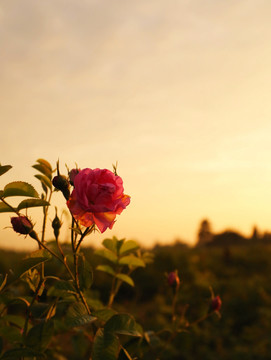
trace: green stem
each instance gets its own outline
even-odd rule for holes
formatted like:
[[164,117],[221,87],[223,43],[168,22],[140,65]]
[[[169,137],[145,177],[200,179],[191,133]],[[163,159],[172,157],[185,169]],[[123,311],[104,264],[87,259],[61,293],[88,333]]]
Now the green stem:
[[20,216],[20,213],[18,211],[5,201],[3,197],[0,197],[0,200],[6,205],[14,212],[19,216]]
[[45,249],[53,256],[61,262],[65,267],[73,280],[75,280],[74,276],[67,263],[65,259],[64,260],[60,257],[53,251],[44,244],[46,243],[42,243],[37,237],[36,241],[40,244],[39,245]]
[[[41,242],[44,243],[45,241],[45,235],[46,223],[47,219],[48,211],[49,206],[45,206],[44,208],[43,206],[44,212],[43,220],[42,233]],[[41,265],[41,278],[44,279],[45,265],[43,262]],[[50,190],[50,193],[48,201],[50,203],[52,195],[52,190]],[[40,244],[39,247],[41,248]]]
[[27,331],[28,329],[29,318],[30,316],[32,307],[37,297],[40,290],[40,289],[44,283],[44,280],[42,279],[40,279],[39,283],[36,289],[31,302],[27,310],[26,319],[24,324],[23,333],[22,335],[24,340],[25,340]]

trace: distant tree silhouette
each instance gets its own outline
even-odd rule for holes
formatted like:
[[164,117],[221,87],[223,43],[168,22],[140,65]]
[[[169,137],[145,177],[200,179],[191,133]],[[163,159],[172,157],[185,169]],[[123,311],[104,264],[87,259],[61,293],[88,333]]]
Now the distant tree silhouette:
[[251,239],[253,241],[258,241],[260,238],[258,230],[256,226],[254,226],[253,229]]
[[198,234],[198,237],[197,246],[204,246],[209,243],[213,240],[213,234],[211,230],[211,226],[209,221],[206,219],[205,219],[201,222]]

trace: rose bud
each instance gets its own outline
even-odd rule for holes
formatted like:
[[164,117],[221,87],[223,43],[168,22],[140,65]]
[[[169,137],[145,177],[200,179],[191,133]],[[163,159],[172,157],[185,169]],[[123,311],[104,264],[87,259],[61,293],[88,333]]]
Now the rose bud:
[[80,172],[80,169],[76,168],[75,168],[70,171],[69,172],[69,180],[71,185],[74,186],[74,179],[76,175]]
[[57,210],[56,213],[55,217],[52,222],[52,226],[54,231],[55,238],[58,239],[61,226],[62,226],[62,224],[60,220],[57,215]]
[[26,235],[30,235],[32,238],[37,239],[37,235],[33,229],[33,225],[29,219],[25,216],[19,216],[15,217],[12,217],[11,219],[11,223],[14,230],[16,232],[20,234]]
[[61,191],[66,199],[67,200],[68,200],[70,196],[69,185],[70,187],[69,181],[66,176],[61,175],[58,175],[53,178],[52,182],[55,188]]
[[213,297],[210,304],[210,310],[213,311],[219,311],[221,307],[222,303],[220,296],[215,296],[217,297]]
[[180,281],[177,270],[173,271],[175,272],[170,272],[167,277],[168,284],[173,288],[178,288],[180,284]]

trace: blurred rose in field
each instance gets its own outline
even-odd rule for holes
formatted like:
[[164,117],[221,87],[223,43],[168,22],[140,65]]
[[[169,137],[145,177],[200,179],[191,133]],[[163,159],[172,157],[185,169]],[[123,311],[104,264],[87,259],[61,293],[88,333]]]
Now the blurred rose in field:
[[121,177],[106,169],[91,169],[87,168],[78,172],[74,178],[74,189],[67,203],[71,213],[77,221],[85,227],[89,227],[94,224],[95,224],[102,233],[108,228],[112,228],[114,224],[116,216],[120,214],[130,203],[130,197],[124,194],[123,183]]
[[214,297],[211,301],[210,307],[212,311],[219,311],[221,307],[222,303],[220,296],[215,296],[217,297]]

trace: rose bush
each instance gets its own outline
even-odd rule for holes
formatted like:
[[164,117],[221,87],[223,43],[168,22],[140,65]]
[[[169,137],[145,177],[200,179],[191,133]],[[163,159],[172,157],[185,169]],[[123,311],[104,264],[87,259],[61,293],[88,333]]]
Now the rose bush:
[[115,221],[116,215],[121,213],[130,203],[130,197],[124,194],[123,183],[121,177],[106,169],[91,169],[87,168],[77,172],[79,173],[73,178],[74,188],[68,201],[67,202],[69,209],[75,219],[82,225],[86,227],[89,227],[95,224],[102,233],[108,228],[112,228]]

